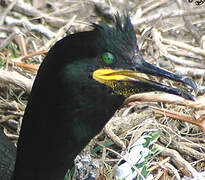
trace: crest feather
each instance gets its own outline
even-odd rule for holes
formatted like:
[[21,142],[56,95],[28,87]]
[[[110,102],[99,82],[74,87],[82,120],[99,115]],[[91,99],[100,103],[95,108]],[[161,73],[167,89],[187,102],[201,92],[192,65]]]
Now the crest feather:
[[97,45],[101,47],[101,48],[114,53],[114,54],[118,54],[124,56],[122,55],[127,53],[126,52],[131,55],[132,57],[135,49],[136,51],[137,45],[136,33],[130,19],[129,15],[124,13],[121,19],[121,17],[120,16],[118,12],[114,17],[114,22],[113,26],[109,26],[108,24],[104,23],[96,24],[92,24],[92,25],[97,33]]

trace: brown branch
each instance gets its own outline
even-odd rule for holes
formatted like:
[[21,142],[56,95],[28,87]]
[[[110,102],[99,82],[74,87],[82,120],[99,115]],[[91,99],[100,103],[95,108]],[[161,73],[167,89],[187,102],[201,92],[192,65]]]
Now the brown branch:
[[205,102],[203,100],[199,101],[200,100],[193,101],[187,100],[181,97],[175,95],[164,93],[160,93],[160,96],[155,93],[157,92],[151,92],[147,93],[143,93],[137,94],[132,95],[125,100],[123,104],[127,104],[131,103],[135,101],[148,102],[161,102],[174,104],[178,105],[187,106],[195,109],[196,110],[205,110]]
[[33,80],[29,79],[14,71],[8,71],[1,69],[0,70],[0,82],[1,82],[5,84],[12,84],[16,86],[20,87],[26,91],[28,93],[30,93],[33,83]]
[[25,55],[23,56],[27,55],[27,50],[24,36],[22,33],[19,33],[17,36],[17,40],[18,46],[20,50],[21,55]]
[[162,115],[165,115],[169,117],[183,121],[188,123],[193,124],[200,127],[203,132],[205,133],[205,117],[201,117],[199,120],[193,119],[195,118],[188,116],[190,115],[182,114],[184,113],[175,112],[165,109],[162,110],[162,109],[152,106],[151,108],[155,111],[155,113]]
[[161,153],[162,156],[168,157],[166,156],[171,157],[171,161],[174,163],[178,170],[179,168],[182,173],[183,171],[183,174],[189,177],[194,177],[197,173],[197,171],[192,167],[190,163],[183,158],[182,157],[177,151],[172,149],[166,148],[163,147],[157,144],[155,144],[155,146],[159,151],[163,151]]
[[24,60],[34,56],[44,54],[48,52],[50,50],[39,50],[41,51],[36,51],[32,53],[22,56],[21,56],[17,58],[11,59],[12,62],[16,62]]
[[23,56],[21,56],[17,58],[9,59],[8,62],[9,64],[18,66],[19,67],[25,69],[29,71],[36,72],[38,71],[39,65],[28,64],[26,63],[18,62],[26,59],[27,59],[34,56],[43,54],[48,52],[48,50],[39,50],[41,51],[37,51]]
[[25,63],[17,62],[12,62],[14,63],[10,62],[9,63],[9,64],[13,64],[19,67],[29,71],[36,72],[38,71],[39,67],[39,65],[34,65]]

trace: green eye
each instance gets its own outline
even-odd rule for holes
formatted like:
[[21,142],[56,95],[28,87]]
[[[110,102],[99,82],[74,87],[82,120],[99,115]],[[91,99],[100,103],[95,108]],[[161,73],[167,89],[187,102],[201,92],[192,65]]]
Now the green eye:
[[107,52],[103,54],[102,59],[103,57],[103,61],[106,65],[110,65],[114,63],[115,59],[114,55],[108,52]]

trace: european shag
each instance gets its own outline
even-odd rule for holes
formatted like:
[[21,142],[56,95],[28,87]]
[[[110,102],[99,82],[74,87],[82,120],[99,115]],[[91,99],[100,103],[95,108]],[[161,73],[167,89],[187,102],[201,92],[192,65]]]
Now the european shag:
[[73,166],[73,161],[76,156],[91,139],[101,130],[117,109],[123,102],[126,96],[139,92],[154,91],[161,91],[177,95],[193,101],[193,96],[187,92],[171,87],[143,78],[140,73],[149,74],[166,78],[187,84],[196,90],[196,85],[191,79],[180,76],[161,69],[146,62],[139,54],[135,31],[128,15],[124,15],[122,19],[116,14],[115,23],[112,27],[104,23],[98,24],[93,24],[93,30],[85,32],[81,32],[70,35],[58,41],[50,50],[41,65],[37,74],[28,102],[23,119],[17,150],[17,154],[14,173],[13,174],[13,180],[63,180],[67,170]]

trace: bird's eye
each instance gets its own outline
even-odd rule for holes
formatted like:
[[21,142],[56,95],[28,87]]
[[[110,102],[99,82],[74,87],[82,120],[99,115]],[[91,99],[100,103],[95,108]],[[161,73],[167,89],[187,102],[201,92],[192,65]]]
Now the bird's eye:
[[110,65],[114,63],[115,62],[115,58],[113,54],[109,52],[105,52],[107,53],[104,53],[102,57],[103,61],[106,65]]

